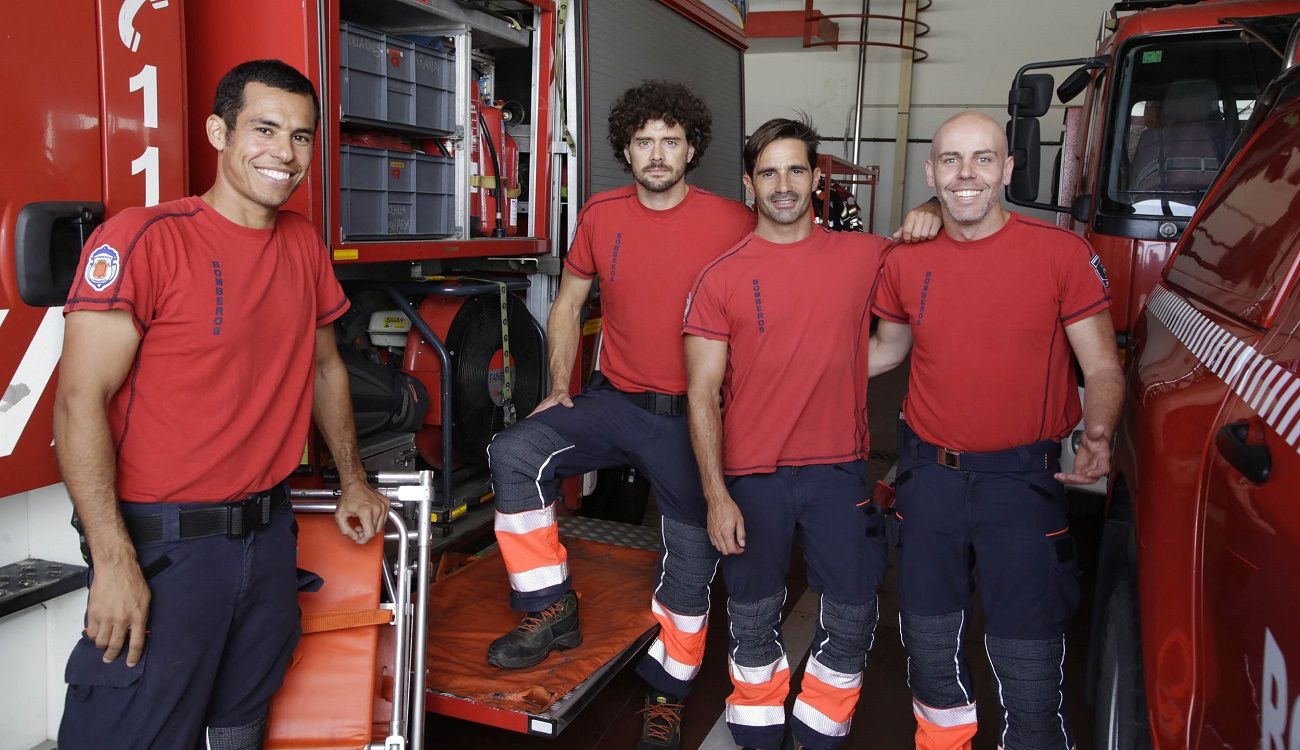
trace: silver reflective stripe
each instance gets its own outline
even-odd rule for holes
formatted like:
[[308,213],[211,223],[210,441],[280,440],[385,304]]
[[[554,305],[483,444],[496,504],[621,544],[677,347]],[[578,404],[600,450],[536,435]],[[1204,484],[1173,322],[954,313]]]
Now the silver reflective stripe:
[[534,568],[520,573],[509,573],[508,576],[511,588],[516,592],[527,593],[542,590],[549,587],[562,584],[568,577],[567,563],[561,563],[557,565]]
[[787,658],[784,654],[769,665],[756,667],[744,667],[736,664],[734,660],[729,658],[730,673],[734,681],[750,684],[765,684],[773,680],[778,673],[790,670]]
[[785,721],[784,705],[768,706],[734,705],[727,702],[725,713],[726,721],[731,724],[756,727],[777,726],[784,725]]
[[800,697],[793,706],[793,715],[813,730],[826,736],[839,737],[847,734],[852,721],[837,722],[832,719],[807,703]]
[[861,687],[862,679],[862,672],[851,674],[845,673],[834,670],[824,665],[814,656],[808,660],[804,674],[813,676],[823,683],[834,688],[849,689],[857,689]]
[[976,722],[976,706],[974,702],[961,706],[944,709],[930,707],[914,699],[913,704],[914,714],[919,718],[939,727],[954,727],[972,724]]
[[690,616],[677,614],[663,606],[656,600],[652,598],[652,612],[671,621],[675,629],[684,633],[694,634],[700,632],[705,626],[707,622],[707,615]]
[[692,666],[676,660],[667,654],[666,647],[662,640],[656,638],[648,650],[648,655],[661,665],[668,674],[676,679],[684,681],[691,681],[698,674],[699,665]]
[[1206,368],[1226,384],[1269,428],[1300,453],[1300,423],[1292,424],[1293,420],[1300,412],[1300,377],[1280,366],[1251,346],[1232,335],[1181,297],[1161,286],[1151,297],[1148,309]]
[[499,533],[504,532],[518,534],[525,534],[536,530],[554,526],[556,522],[555,506],[553,504],[545,508],[515,513],[505,513],[498,511],[495,514],[494,530]]

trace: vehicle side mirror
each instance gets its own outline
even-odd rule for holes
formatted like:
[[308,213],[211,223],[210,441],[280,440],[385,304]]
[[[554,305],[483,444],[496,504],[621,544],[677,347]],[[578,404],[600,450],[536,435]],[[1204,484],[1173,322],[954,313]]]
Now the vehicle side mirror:
[[1056,95],[1062,103],[1067,103],[1086,88],[1091,78],[1090,72],[1091,68],[1085,65],[1072,72],[1056,90]]
[[1038,120],[1033,117],[1021,117],[1008,122],[1007,127],[1013,161],[1013,169],[1010,183],[1007,189],[1008,196],[1014,201],[1032,202],[1037,199],[1039,187],[1040,129]]
[[1076,221],[1087,224],[1092,218],[1092,210],[1093,196],[1089,193],[1085,193],[1075,196],[1071,203],[1070,210],[1071,217]]
[[1018,76],[1008,95],[1008,114],[1013,117],[1040,117],[1047,112],[1052,102],[1053,77],[1049,74],[1025,74]]
[[29,306],[38,307],[62,306],[67,300],[70,288],[76,277],[82,249],[94,229],[102,221],[105,209],[101,202],[64,202],[48,201],[27,204],[18,213],[14,234],[16,274],[20,298]]

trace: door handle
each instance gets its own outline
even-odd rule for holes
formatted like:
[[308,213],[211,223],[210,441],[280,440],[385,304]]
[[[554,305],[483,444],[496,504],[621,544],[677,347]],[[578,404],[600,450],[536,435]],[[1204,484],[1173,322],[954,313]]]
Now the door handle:
[[16,273],[20,297],[28,305],[34,307],[60,306],[65,303],[79,264],[82,249],[95,227],[102,221],[105,209],[101,202],[62,202],[48,201],[27,204],[19,211],[14,232]]
[[1247,420],[1225,425],[1219,430],[1215,439],[1216,447],[1226,460],[1249,480],[1256,484],[1262,484],[1269,478],[1271,470],[1271,457],[1266,445],[1249,443],[1250,424]]

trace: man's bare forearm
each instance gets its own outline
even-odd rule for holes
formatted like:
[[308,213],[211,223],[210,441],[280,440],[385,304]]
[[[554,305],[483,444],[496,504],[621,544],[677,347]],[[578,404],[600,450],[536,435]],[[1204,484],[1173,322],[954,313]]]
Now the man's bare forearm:
[[55,450],[61,474],[70,495],[88,545],[97,564],[106,565],[122,562],[135,563],[136,555],[119,508],[116,487],[116,453],[107,419],[107,404],[100,398],[90,395],[67,396],[61,393],[55,403],[54,416]]
[[1087,429],[1099,425],[1108,437],[1113,436],[1122,409],[1124,382],[1122,371],[1117,365],[1097,371],[1087,377],[1084,386],[1084,424]]
[[355,483],[366,484],[365,472],[360,459],[346,367],[339,358],[335,357],[317,368],[315,377],[312,414],[314,423],[325,441],[340,475],[340,484],[345,486]]
[[557,304],[552,310],[548,318],[547,332],[548,358],[551,380],[551,391],[569,391],[580,335],[580,312],[572,310],[565,306]]

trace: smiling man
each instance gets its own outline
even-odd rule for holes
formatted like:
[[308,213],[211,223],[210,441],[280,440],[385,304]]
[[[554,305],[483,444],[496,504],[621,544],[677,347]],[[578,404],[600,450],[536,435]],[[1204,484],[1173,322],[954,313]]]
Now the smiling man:
[[[1122,391],[1104,272],[1088,245],[1078,235],[1004,210],[999,200],[1013,167],[1002,128],[986,115],[966,112],[949,119],[936,133],[925,172],[942,205],[944,231],[938,239],[889,254],[873,309],[881,319],[870,353],[871,374],[891,369],[912,349],[910,381],[901,422],[896,486],[902,639],[908,651],[918,750],[968,750],[977,727],[970,672],[961,650],[969,617],[975,569],[987,623],[985,644],[1005,713],[998,744],[1007,750],[1069,749],[1074,744],[1063,706],[1064,632],[1078,602],[1078,564],[1068,525],[1064,483],[1088,484],[1107,473]],[[1080,419],[1072,352],[1086,380],[1085,432],[1073,474],[1059,474],[1060,441]]]
[[321,431],[340,470],[343,493],[336,516],[341,532],[361,544],[369,540],[382,522],[389,503],[367,486],[357,449],[347,378],[330,325],[348,306],[316,229],[302,215],[280,210],[311,167],[319,113],[312,82],[283,62],[264,60],[240,64],[222,78],[205,130],[219,161],[215,182],[204,195],[122,212],[96,230],[84,248],[83,271],[70,290],[54,421],[57,454],[92,570],[85,630],[67,665],[68,694],[58,744],[66,748],[260,748],[270,699],[279,687],[300,634],[293,518],[283,481],[297,467],[311,419]]
[[689,380],[690,428],[708,507],[708,534],[722,556],[722,569],[729,596],[729,666],[734,690],[726,701],[726,719],[734,740],[743,746],[772,750],[782,746],[791,669],[779,633],[792,540],[798,535],[807,563],[809,589],[819,597],[815,642],[793,710],[793,735],[800,747],[822,750],[838,746],[847,735],[859,694],[865,660],[878,615],[876,593],[887,563],[882,518],[866,493],[866,357],[871,291],[887,242],[883,238],[851,232],[831,232],[812,223],[811,194],[817,184],[817,135],[806,122],[775,118],[759,127],[745,145],[746,186],[754,196],[759,218],[754,232],[703,270],[688,301],[683,328]]

